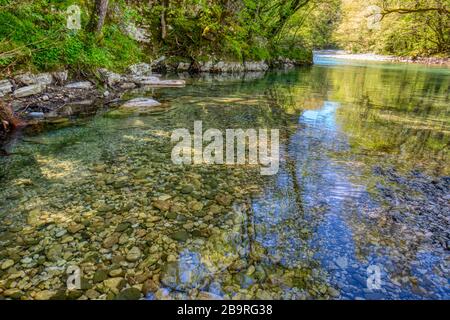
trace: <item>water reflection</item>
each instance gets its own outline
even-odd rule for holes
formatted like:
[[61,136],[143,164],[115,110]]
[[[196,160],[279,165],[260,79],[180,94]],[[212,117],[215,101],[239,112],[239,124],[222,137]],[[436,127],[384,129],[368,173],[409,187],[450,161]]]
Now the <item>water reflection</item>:
[[[147,92],[163,102],[163,108],[151,112],[123,113],[119,110],[100,110],[93,118],[66,122],[64,126],[18,136],[8,149],[14,156],[0,158],[0,178],[4,188],[0,191],[1,247],[0,295],[11,298],[33,298],[42,291],[67,298],[114,298],[124,286],[138,288],[149,299],[195,298],[258,299],[359,298],[448,298],[449,194],[450,182],[445,176],[449,171],[449,79],[447,70],[390,64],[335,64],[330,59],[310,68],[243,77],[190,79],[187,88],[154,90]],[[170,132],[177,127],[192,128],[194,121],[202,120],[204,128],[280,128],[282,138],[280,172],[272,178],[262,178],[252,166],[232,167],[174,166],[170,160]],[[73,293],[66,292],[64,268],[72,264],[80,265],[89,288]],[[381,266],[382,289],[374,291],[367,289],[367,268],[370,264]],[[130,96],[147,94],[135,91]]]

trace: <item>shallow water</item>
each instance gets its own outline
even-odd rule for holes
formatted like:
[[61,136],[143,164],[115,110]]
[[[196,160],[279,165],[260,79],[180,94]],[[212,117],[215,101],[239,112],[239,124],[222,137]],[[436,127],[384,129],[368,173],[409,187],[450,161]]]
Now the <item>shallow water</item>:
[[[392,298],[449,299],[449,242],[450,202],[449,155],[450,120],[449,69],[411,65],[337,59],[315,56],[315,66],[287,71],[239,76],[206,76],[188,79],[188,87],[130,92],[129,96],[151,95],[164,104],[161,108],[131,113],[101,109],[93,116],[76,118],[17,134],[7,146],[11,156],[1,158],[0,224],[0,296],[14,298],[115,298],[122,289],[134,286],[149,299],[222,297],[228,299],[387,299]],[[180,166],[172,164],[170,134],[176,128],[192,128],[196,120],[203,120],[203,128],[279,128],[281,137],[281,162],[278,175],[263,178],[255,166]],[[79,266],[83,278],[81,290],[67,290],[66,271],[69,266]],[[378,282],[372,282],[372,270],[379,270]]]

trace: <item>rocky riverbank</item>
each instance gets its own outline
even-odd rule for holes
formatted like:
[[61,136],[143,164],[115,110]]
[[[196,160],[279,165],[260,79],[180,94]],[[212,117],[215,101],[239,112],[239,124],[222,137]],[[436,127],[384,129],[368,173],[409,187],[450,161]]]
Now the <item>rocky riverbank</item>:
[[[98,69],[95,78],[82,81],[70,81],[68,71],[35,74],[29,73],[20,74],[12,78],[0,80],[0,97],[4,109],[13,113],[16,118],[23,119],[25,123],[34,123],[38,121],[59,121],[60,118],[76,115],[100,104],[107,104],[113,101],[119,102],[123,94],[129,90],[141,87],[153,88],[158,87],[180,87],[185,86],[185,80],[162,80],[160,75],[152,73],[152,68],[149,64],[141,63],[129,67],[127,74],[119,74],[103,69]],[[9,121],[2,118],[3,124],[3,132],[9,128]],[[154,102],[149,102],[149,106],[154,106]],[[144,106],[141,101],[140,107]]]
[[[28,73],[20,74],[8,79],[0,80],[0,102],[3,106],[2,108],[9,111],[18,119],[23,120],[24,125],[28,123],[60,121],[61,117],[73,116],[94,108],[99,105],[109,105],[112,101],[120,105],[121,98],[125,92],[138,88],[182,87],[186,85],[183,74],[220,74],[235,75],[240,74],[263,75],[269,68],[286,69],[294,67],[299,64],[292,60],[280,58],[270,63],[263,61],[234,62],[209,60],[204,62],[195,62],[184,59],[167,58],[163,56],[149,64],[143,63],[130,66],[125,74],[120,74],[104,69],[98,69],[94,77],[80,81],[70,80],[68,70],[36,74]],[[163,80],[160,73],[178,73],[180,80]],[[0,115],[3,125],[0,130],[3,134],[12,128],[9,124],[10,120],[5,119]],[[147,101],[146,107],[152,107],[156,105],[154,101]],[[142,103],[142,97],[139,107],[145,107]]]
[[430,57],[399,57],[393,56],[381,55],[370,53],[364,53],[356,54],[348,52],[341,50],[322,50],[315,52],[315,56],[327,58],[331,58],[351,60],[370,61],[391,62],[414,63],[428,65],[443,66],[450,67],[450,58]]

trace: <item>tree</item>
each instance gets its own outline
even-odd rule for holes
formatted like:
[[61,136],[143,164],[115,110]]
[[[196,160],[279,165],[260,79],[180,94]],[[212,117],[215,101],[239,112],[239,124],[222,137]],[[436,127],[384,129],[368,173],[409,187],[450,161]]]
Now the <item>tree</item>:
[[105,22],[106,16],[108,9],[109,0],[95,0],[94,4],[94,8],[92,13],[89,25],[89,30],[98,34],[102,33],[103,26]]

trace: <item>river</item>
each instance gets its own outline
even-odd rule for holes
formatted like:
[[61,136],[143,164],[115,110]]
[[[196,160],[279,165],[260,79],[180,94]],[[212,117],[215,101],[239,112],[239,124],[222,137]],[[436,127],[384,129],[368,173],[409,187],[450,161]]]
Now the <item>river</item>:
[[[340,59],[318,53],[314,66],[261,74],[188,76],[186,88],[151,89],[129,92],[127,97],[152,96],[162,103],[161,107],[131,112],[107,108],[90,108],[88,114],[73,116],[45,125],[32,127],[13,136],[7,147],[10,156],[0,157],[0,298],[111,299],[115,298],[178,299],[220,298],[231,299],[449,299],[450,200],[449,153],[450,131],[450,69],[376,61]],[[280,170],[275,176],[261,176],[257,167],[249,165],[176,165],[171,162],[171,132],[179,127],[193,130],[194,121],[203,121],[203,128],[267,128],[280,130]],[[67,286],[67,269],[71,266],[81,272],[81,285],[71,291]]]

